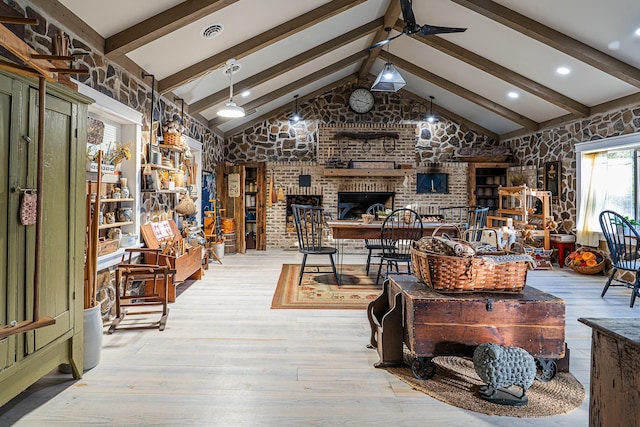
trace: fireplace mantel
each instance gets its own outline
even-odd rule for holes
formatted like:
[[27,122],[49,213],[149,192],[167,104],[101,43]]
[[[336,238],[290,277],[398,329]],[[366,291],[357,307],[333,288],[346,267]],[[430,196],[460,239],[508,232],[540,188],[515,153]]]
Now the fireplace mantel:
[[359,169],[337,168],[325,168],[322,175],[326,176],[359,177],[364,176],[387,177],[400,177],[411,173],[412,169]]

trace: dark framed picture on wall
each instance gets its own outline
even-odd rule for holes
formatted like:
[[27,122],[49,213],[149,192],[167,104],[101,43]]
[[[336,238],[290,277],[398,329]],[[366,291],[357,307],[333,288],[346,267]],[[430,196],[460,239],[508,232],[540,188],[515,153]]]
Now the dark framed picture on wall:
[[444,173],[417,173],[416,193],[429,193],[448,194],[448,174]]
[[545,191],[550,191],[553,198],[558,198],[561,190],[561,161],[554,161],[552,162],[546,162],[544,165],[544,187]]

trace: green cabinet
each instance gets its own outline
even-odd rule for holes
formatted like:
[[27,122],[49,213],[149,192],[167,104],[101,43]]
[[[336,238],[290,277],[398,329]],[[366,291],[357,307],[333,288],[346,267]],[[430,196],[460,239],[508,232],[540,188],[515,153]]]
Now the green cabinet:
[[[56,319],[54,324],[0,339],[0,406],[63,362],[72,365],[76,377],[82,374],[83,284],[84,244],[85,232],[84,181],[87,105],[91,100],[57,84],[49,84],[45,101],[45,129],[42,254],[41,261],[41,283],[38,303],[40,316]],[[0,207],[0,275],[0,327],[32,318],[34,308],[33,279],[35,264],[35,226],[23,226],[19,220],[21,189],[36,189],[38,120],[38,85],[34,80],[0,72]]]

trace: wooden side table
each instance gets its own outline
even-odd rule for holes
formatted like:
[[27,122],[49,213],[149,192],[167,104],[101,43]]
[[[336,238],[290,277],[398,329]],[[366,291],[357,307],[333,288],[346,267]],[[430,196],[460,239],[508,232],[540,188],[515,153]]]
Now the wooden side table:
[[610,427],[638,425],[640,418],[640,356],[640,331],[637,318],[579,318],[578,320],[593,329],[592,335],[589,426],[594,427],[606,426]]
[[565,259],[571,252],[575,251],[575,242],[557,241],[552,240],[550,244],[552,248],[557,250],[558,256],[558,263],[561,269],[563,268]]

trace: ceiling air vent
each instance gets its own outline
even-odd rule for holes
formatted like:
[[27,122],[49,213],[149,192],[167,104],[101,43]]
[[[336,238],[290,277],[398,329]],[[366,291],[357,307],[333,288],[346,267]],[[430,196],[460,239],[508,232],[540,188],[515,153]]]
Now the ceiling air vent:
[[205,39],[212,39],[216,37],[222,33],[224,28],[223,24],[221,23],[213,23],[215,24],[210,24],[204,27],[201,32],[201,36]]

